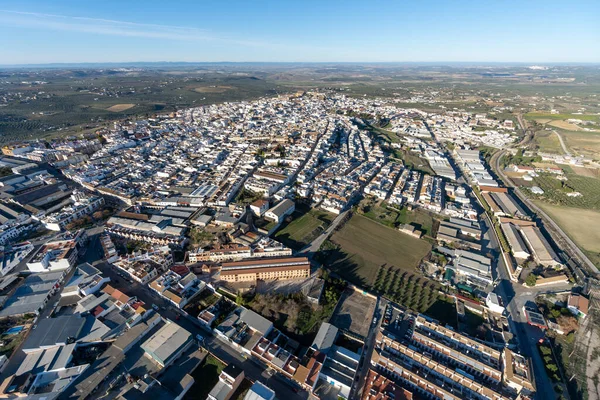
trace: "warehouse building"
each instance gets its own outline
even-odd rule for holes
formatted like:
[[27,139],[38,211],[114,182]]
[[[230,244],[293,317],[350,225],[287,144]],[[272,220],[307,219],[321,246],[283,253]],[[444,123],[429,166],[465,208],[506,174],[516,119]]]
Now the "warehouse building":
[[536,262],[545,266],[551,266],[561,264],[561,262],[554,250],[538,228],[534,226],[522,226],[521,231],[526,242]]
[[175,323],[168,322],[163,327],[142,344],[141,348],[145,351],[145,353],[163,367],[168,366],[193,344],[193,339],[192,334]]
[[530,257],[531,254],[524,241],[518,227],[511,223],[501,223],[501,228],[507,240],[513,254],[515,258],[525,260]]

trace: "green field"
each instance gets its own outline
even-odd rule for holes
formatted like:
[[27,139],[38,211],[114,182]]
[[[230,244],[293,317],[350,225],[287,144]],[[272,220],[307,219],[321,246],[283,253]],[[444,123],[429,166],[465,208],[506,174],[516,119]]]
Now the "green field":
[[[578,175],[565,168],[568,181],[561,181],[556,179],[556,175],[548,173],[539,173],[539,176],[534,178],[534,184],[543,189],[545,193],[541,195],[534,195],[526,189],[524,190],[534,199],[539,200],[551,205],[570,207],[600,211],[600,179]],[[566,195],[573,192],[578,192],[583,195],[579,197],[571,197]]]
[[306,206],[299,206],[292,215],[292,221],[284,225],[272,236],[277,240],[289,247],[296,250],[300,249],[310,242],[325,230],[331,223],[335,216],[328,212],[318,209],[311,209]]
[[543,131],[537,131],[534,137],[534,141],[540,151],[550,153],[565,154],[561,146],[558,138],[552,131]]
[[364,216],[355,214],[339,231],[335,232],[331,238],[332,246],[323,249],[322,258],[326,267],[337,273],[344,278],[356,284],[366,288],[373,288],[382,266],[391,266],[402,271],[415,272],[418,265],[431,249],[430,244],[425,241],[415,238],[373,221]]
[[195,381],[194,385],[190,389],[188,393],[184,396],[184,400],[206,399],[208,395],[216,383],[218,382],[220,373],[227,366],[211,354],[208,354],[202,363],[196,369],[192,374]]
[[422,210],[416,209],[410,211],[404,206],[400,210],[390,207],[386,203],[376,201],[367,198],[360,203],[359,210],[363,215],[372,220],[378,222],[391,228],[396,228],[403,224],[408,224],[412,225],[417,229],[422,231],[425,236],[433,237],[436,226],[439,222],[428,213]]
[[527,119],[547,119],[556,120],[577,119],[585,121],[600,121],[600,115],[580,114],[567,114],[569,113],[554,114],[542,112],[529,112],[523,116]]

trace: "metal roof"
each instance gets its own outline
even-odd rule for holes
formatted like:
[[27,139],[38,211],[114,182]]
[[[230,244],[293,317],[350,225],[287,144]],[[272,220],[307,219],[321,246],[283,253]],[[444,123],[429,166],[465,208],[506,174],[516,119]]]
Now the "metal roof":
[[244,309],[240,315],[240,319],[254,330],[261,332],[263,335],[268,333],[271,329],[273,325],[272,322],[253,311],[252,310]]
[[190,341],[192,337],[191,333],[174,323],[168,323],[141,345],[142,349],[158,361],[166,364],[173,355]]
[[311,346],[313,348],[327,354],[330,349],[333,345],[337,337],[338,332],[338,328],[329,323],[323,322],[320,327],[318,332]]

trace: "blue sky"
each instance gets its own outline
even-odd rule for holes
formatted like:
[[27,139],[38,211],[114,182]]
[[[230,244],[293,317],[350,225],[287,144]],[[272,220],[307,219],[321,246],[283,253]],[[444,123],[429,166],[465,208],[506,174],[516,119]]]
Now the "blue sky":
[[0,0],[0,64],[99,62],[171,61],[202,62],[206,61],[325,62],[434,62],[439,61],[557,63],[600,62],[600,1],[518,1],[406,0],[318,1],[309,0],[249,1],[226,1],[82,0],[22,1]]

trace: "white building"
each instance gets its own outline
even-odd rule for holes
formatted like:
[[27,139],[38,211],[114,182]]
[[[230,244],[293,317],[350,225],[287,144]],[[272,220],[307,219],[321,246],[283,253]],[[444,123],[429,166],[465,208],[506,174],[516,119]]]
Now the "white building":
[[294,212],[295,208],[295,204],[292,200],[288,199],[284,199],[275,206],[268,210],[265,214],[265,218],[274,221],[278,223],[282,222],[285,217],[290,214]]

